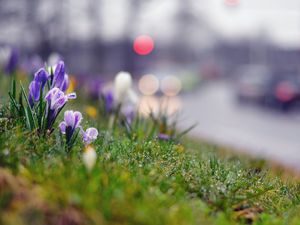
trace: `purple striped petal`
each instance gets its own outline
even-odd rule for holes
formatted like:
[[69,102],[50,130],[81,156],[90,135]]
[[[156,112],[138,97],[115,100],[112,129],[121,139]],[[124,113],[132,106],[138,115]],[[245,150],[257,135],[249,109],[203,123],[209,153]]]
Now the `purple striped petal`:
[[34,76],[34,81],[39,82],[42,86],[43,88],[46,83],[48,79],[49,75],[44,68],[42,68],[36,72]]
[[33,99],[36,103],[39,100],[40,96],[40,90],[41,86],[39,82],[33,81],[32,81],[29,86],[29,97],[30,95],[32,97],[32,101]]
[[80,125],[82,118],[82,114],[80,112],[76,111],[77,112],[74,112],[75,121],[74,128],[76,128]]
[[61,87],[64,80],[65,70],[65,66],[63,61],[60,61],[56,66],[54,73],[54,82],[56,87]]
[[74,112],[69,110],[67,112],[66,110],[64,114],[64,118],[66,125],[67,126],[72,127],[73,130],[75,123],[75,119]]
[[59,88],[63,91],[65,92],[68,88],[70,83],[69,82],[69,77],[66,73],[64,76],[64,79],[60,87]]
[[51,88],[53,89],[49,90],[45,97],[45,98],[48,102],[49,103],[50,103],[54,95],[55,97],[56,93],[60,90],[57,88]]
[[62,96],[62,97],[53,102],[53,104],[51,101],[51,106],[49,107],[53,110],[57,111],[63,107],[66,103],[68,100],[69,99],[65,96]]
[[97,139],[98,135],[98,130],[95,128],[89,128],[85,131],[87,132],[82,131],[83,139],[84,143],[87,145],[91,143],[92,142]]
[[64,134],[66,133],[66,127],[67,127],[65,122],[64,121],[60,123],[59,126],[61,133]]

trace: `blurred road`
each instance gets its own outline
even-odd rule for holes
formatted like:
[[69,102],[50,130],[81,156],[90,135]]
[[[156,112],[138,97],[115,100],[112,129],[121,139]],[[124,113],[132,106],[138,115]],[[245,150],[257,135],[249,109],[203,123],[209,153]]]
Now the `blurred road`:
[[235,101],[234,90],[230,85],[224,82],[217,82],[207,84],[196,91],[183,96],[183,111],[182,116],[184,123],[180,127],[185,128],[198,121],[198,126],[191,131],[190,135],[198,137],[242,151],[246,152],[249,154],[263,158],[270,159],[286,166],[291,167],[300,171],[300,112],[293,112],[286,114],[272,110],[264,109],[254,105],[240,105]]

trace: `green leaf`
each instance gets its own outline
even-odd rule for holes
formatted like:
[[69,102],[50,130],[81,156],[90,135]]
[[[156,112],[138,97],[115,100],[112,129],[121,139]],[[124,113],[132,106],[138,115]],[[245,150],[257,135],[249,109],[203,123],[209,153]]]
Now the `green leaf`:
[[[15,100],[16,103],[16,83],[15,79],[12,79],[11,84],[11,92],[10,90],[11,95],[10,97]],[[16,109],[18,112],[18,107],[14,107],[14,105],[12,104],[10,109],[13,116],[16,116]]]
[[31,108],[30,104],[28,100],[28,97],[24,88],[22,84],[23,83],[20,83],[21,89],[22,94],[25,99],[25,101],[27,105],[25,112],[25,115],[28,127],[31,130],[35,130],[33,129],[37,128],[37,124],[35,119],[33,115],[34,115],[34,113]]
[[19,107],[20,111],[19,109],[19,114],[22,118],[25,114],[25,109],[23,103],[23,96],[21,92],[19,94]]
[[8,92],[8,94],[10,98],[12,105],[18,112],[19,110],[19,108],[18,104],[13,96],[14,95],[10,92]]
[[14,79],[12,82],[12,95],[15,100],[16,98],[16,82]]

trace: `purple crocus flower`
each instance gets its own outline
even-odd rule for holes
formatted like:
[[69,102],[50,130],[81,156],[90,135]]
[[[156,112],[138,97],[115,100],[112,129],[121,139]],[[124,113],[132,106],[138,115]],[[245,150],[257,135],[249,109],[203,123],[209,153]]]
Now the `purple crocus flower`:
[[90,98],[91,96],[91,98],[96,100],[99,99],[99,95],[103,85],[103,81],[99,79],[93,79],[87,83],[87,91]]
[[10,75],[11,74],[16,70],[18,64],[19,58],[19,53],[17,49],[15,48],[11,48],[10,55],[7,63],[5,67],[5,73]]
[[54,71],[53,82],[53,83],[52,87],[56,87],[63,91],[64,92],[68,89],[69,85],[69,77],[65,72],[65,66],[63,61],[59,61],[54,67],[52,67]]
[[104,95],[103,93],[104,97],[105,107],[105,111],[109,113],[112,112],[114,105],[114,99],[113,92],[111,91],[106,92]]
[[75,99],[76,97],[76,93],[72,93],[67,95],[65,95],[63,91],[56,87],[54,87],[46,94],[45,98],[48,104],[47,109],[47,121],[48,119],[47,127],[48,129],[52,127],[53,123],[54,123],[57,116],[66,103],[69,99]]
[[53,79],[54,84],[56,87],[60,87],[62,84],[64,80],[65,76],[64,77],[65,73],[65,66],[63,61],[59,61],[56,65],[55,67],[54,74],[54,81]]
[[61,86],[57,86],[58,88],[64,92],[68,89],[70,82],[69,81],[69,77],[66,73],[64,76],[64,80],[63,81],[60,85]]
[[70,110],[64,113],[64,121],[60,123],[59,127],[60,127],[61,132],[66,135],[67,144],[70,143],[70,142],[75,131],[80,125],[82,119],[82,115],[80,112],[76,111],[75,112]]
[[29,100],[28,98],[31,107],[33,107],[35,102],[39,101],[40,97],[40,95],[41,89],[43,93],[43,90],[45,85],[49,77],[49,74],[42,68],[36,72],[34,76],[34,80],[30,83],[29,88]]
[[81,133],[83,138],[83,142],[87,145],[88,145],[93,142],[93,141],[97,139],[98,135],[98,131],[97,129],[92,127],[93,128],[88,128],[85,132],[82,128],[81,130]]
[[166,141],[171,139],[172,138],[168,135],[163,133],[159,133],[158,135],[158,139]]
[[47,71],[43,68],[39,69],[35,74],[34,77],[34,81],[39,82],[43,88],[48,80],[49,76],[49,75]]
[[34,81],[32,81],[29,86],[29,95],[28,99],[31,107],[33,107],[35,102],[39,101],[40,97],[41,83]]

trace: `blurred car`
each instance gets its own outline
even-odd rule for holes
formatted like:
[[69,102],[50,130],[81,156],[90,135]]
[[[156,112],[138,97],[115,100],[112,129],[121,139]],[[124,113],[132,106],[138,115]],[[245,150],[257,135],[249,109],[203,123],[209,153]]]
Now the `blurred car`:
[[243,66],[238,70],[237,75],[236,83],[237,91],[237,97],[240,103],[253,102],[259,103],[263,103],[266,94],[266,90],[268,86],[268,84],[271,79],[271,73],[269,69],[263,66]]
[[296,105],[300,103],[300,77],[298,72],[276,71],[272,71],[264,67],[255,67],[251,66],[253,67],[249,67],[242,72],[236,81],[237,89],[237,98],[240,103],[247,103],[251,102],[260,104],[266,106],[279,109],[285,111]]
[[275,107],[285,111],[289,109],[294,106],[300,102],[300,77],[298,73],[296,72],[289,72],[281,71],[273,74],[272,79],[267,83],[267,87],[265,91],[264,103],[268,106]]

